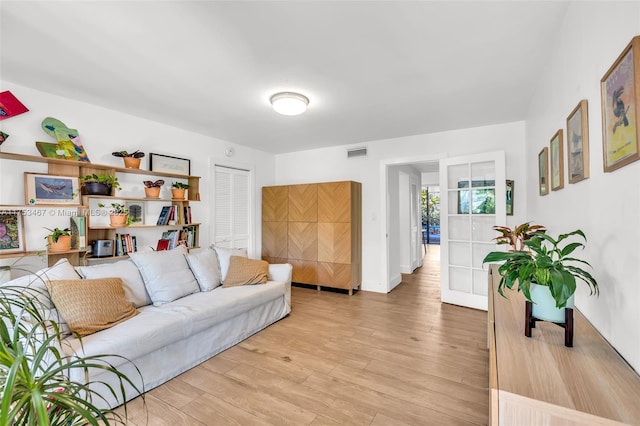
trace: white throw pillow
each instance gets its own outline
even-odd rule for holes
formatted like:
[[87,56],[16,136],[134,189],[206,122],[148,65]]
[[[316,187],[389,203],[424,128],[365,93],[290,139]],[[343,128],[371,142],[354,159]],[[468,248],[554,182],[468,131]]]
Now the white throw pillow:
[[135,263],[130,260],[123,260],[114,263],[75,267],[81,276],[86,279],[100,279],[113,277],[122,279],[126,299],[133,304],[136,308],[148,305],[152,303],[139,270]]
[[201,291],[210,291],[217,287],[221,284],[220,274],[217,255],[213,249],[208,248],[195,253],[191,253],[185,254],[185,258],[199,285]]
[[237,249],[225,248],[212,245],[211,247],[217,254],[220,271],[221,282],[223,282],[226,277],[229,268],[230,260],[231,256],[248,257],[246,249]]
[[188,253],[187,249],[183,246],[179,246],[172,250],[164,251],[141,252],[131,253],[130,257],[139,269],[144,281],[145,286],[154,305],[161,305],[199,291],[199,286],[194,276],[189,267],[184,255]]
[[24,276],[7,282],[2,286],[19,287],[28,288],[41,304],[42,310],[41,314],[44,319],[57,322],[61,335],[70,335],[70,329],[53,304],[50,298],[45,282],[49,280],[66,280],[79,279],[80,277],[66,258],[63,258],[56,262],[53,266],[41,269],[34,274]]

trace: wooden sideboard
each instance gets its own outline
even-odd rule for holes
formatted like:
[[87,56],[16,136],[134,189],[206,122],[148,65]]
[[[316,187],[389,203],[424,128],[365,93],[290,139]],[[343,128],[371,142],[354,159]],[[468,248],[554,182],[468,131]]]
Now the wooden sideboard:
[[492,265],[489,272],[489,301],[488,342],[490,353],[490,425],[534,425],[539,426],[560,424],[564,426],[585,425],[640,425],[640,377],[618,354],[576,308],[574,312],[574,348],[564,347],[564,329],[551,323],[537,322],[530,339],[524,336],[525,299],[523,295],[509,290],[507,299],[499,295],[496,290],[500,278],[496,266]]

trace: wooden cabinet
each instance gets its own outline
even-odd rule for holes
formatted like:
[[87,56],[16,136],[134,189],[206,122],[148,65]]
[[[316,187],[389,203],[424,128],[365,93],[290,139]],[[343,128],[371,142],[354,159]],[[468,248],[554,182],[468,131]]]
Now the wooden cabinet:
[[348,290],[350,294],[361,285],[361,184],[353,181],[264,187],[262,193],[262,258],[270,262],[290,262],[293,266],[293,282],[316,285],[320,287],[330,287]]
[[[196,176],[189,176],[178,174],[126,168],[109,165],[97,164],[11,153],[0,152],[0,159],[38,163],[46,163],[49,174],[64,176],[74,176],[83,177],[94,173],[115,176],[119,174],[132,174],[141,175],[145,179],[150,179],[145,176],[172,178],[186,180],[189,186],[187,200],[153,199],[130,197],[110,196],[82,196],[82,205],[79,209],[79,214],[84,214],[87,219],[86,240],[88,245],[93,240],[103,239],[114,240],[116,233],[120,232],[135,233],[135,229],[154,228],[176,228],[181,229],[184,223],[179,223],[169,226],[156,226],[155,221],[146,225],[123,228],[114,228],[106,224],[92,223],[90,211],[94,209],[98,199],[108,207],[112,202],[123,203],[127,201],[136,201],[142,203],[156,203],[172,204],[182,211],[191,202],[200,200],[199,185],[200,178]],[[72,264],[78,265],[85,251],[73,250],[68,252],[58,253],[48,253],[48,263],[51,264],[63,257],[67,257]],[[187,225],[196,227],[196,246],[198,241],[199,223],[191,223]],[[37,207],[51,208],[60,206],[44,206],[40,205]],[[39,254],[35,251],[21,254]],[[21,252],[12,256],[20,256]],[[29,206],[14,206],[20,208]]]

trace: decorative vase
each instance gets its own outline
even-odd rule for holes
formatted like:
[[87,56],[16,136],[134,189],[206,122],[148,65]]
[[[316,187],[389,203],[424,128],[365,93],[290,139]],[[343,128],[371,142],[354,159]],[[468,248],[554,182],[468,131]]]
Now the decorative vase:
[[113,188],[109,185],[99,182],[86,182],[85,185],[88,195],[111,195],[111,190]]
[[113,227],[124,227],[126,226],[127,214],[111,214],[110,217],[110,226]]
[[141,158],[127,157],[123,157],[125,168],[129,168],[138,169],[140,168]]
[[60,235],[55,243],[52,241],[52,237],[48,236],[48,250],[51,252],[65,252],[70,250],[71,246],[71,236],[67,235]]
[[185,189],[179,189],[175,188],[171,190],[172,192],[172,198],[178,200],[183,200],[185,197]]
[[145,187],[145,196],[148,198],[159,198],[159,196],[161,188],[159,187]]

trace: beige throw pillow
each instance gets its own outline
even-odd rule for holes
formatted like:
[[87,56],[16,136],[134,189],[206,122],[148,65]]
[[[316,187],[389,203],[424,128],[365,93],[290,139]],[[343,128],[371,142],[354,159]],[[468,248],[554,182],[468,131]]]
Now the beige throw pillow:
[[251,284],[259,284],[266,283],[268,279],[268,262],[261,260],[250,259],[245,257],[235,256],[231,256],[228,271],[222,285],[224,287],[230,287]]
[[113,326],[134,316],[138,313],[131,303],[126,298],[121,278],[104,278],[98,279],[59,280],[47,281],[46,285],[54,304],[72,331],[82,336],[88,335]]

